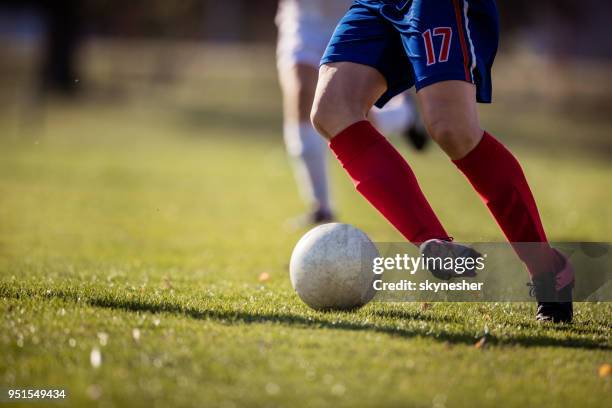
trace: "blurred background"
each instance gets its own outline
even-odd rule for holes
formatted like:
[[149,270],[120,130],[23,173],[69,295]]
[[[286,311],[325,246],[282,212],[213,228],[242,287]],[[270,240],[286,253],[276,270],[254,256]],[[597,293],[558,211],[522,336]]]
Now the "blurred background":
[[[0,6],[0,167],[2,174],[0,227],[4,235],[4,253],[21,253],[16,247],[37,248],[53,234],[64,234],[68,247],[88,242],[79,226],[100,216],[126,235],[113,237],[110,229],[92,230],[91,240],[119,244],[135,237],[155,241],[145,219],[136,217],[141,208],[159,209],[168,234],[182,232],[181,228],[209,228],[213,218],[218,222],[215,238],[239,234],[243,240],[258,240],[266,234],[261,222],[279,225],[283,219],[301,211],[282,145],[282,115],[274,52],[276,0],[228,0],[136,1],[70,0],[46,1],[4,0]],[[499,1],[502,28],[501,47],[494,69],[494,104],[480,106],[483,125],[517,150],[536,189],[544,217],[554,239],[606,240],[612,228],[608,209],[612,163],[612,45],[609,24],[612,19],[612,4],[598,0]],[[375,236],[398,237],[357,197],[343,174],[334,169],[341,219],[371,228]],[[427,192],[452,228],[470,239],[503,239],[493,224],[480,228],[457,219],[453,209],[443,205],[448,193],[431,189]],[[456,177],[437,148],[409,159],[426,186],[434,184],[427,178]],[[478,200],[457,175],[457,200]],[[119,207],[141,224],[131,230],[120,218]],[[156,245],[167,250],[173,244],[160,235]],[[479,204],[475,204],[474,220],[486,214]],[[341,203],[358,202],[354,215]],[[165,208],[151,198],[154,193],[165,200]],[[43,231],[32,232],[54,222],[58,224]],[[179,181],[192,183],[177,191]],[[133,192],[127,199],[120,188]],[[78,221],[70,227],[68,217]],[[259,217],[259,224],[249,217]]]
[[[531,305],[415,305],[390,309],[377,306],[354,316],[308,312],[292,291],[287,272],[290,253],[304,230],[286,230],[284,221],[304,211],[282,140],[282,106],[275,59],[275,0],[53,0],[0,0],[0,311],[0,383],[14,387],[65,386],[74,406],[123,406],[225,406],[320,406],[391,405],[444,406],[448,394],[448,406],[498,405],[530,406],[565,400],[596,406],[610,386],[596,368],[609,361],[609,308],[604,304],[578,306],[576,329],[535,328],[528,320]],[[482,125],[511,147],[526,170],[550,241],[609,241],[612,230],[612,2],[601,0],[499,0],[502,30],[501,45],[493,71],[494,104],[479,106]],[[436,146],[418,154],[395,137],[390,139],[411,164],[427,197],[449,232],[460,242],[504,241],[504,237],[466,180]],[[358,195],[340,166],[330,157],[333,197],[340,221],[356,225],[378,242],[404,241],[398,233]],[[482,329],[492,328],[491,346],[483,355],[472,346]],[[556,389],[541,377],[558,379]],[[435,382],[440,376],[463,381]],[[526,273],[516,279],[524,286]]]
[[[186,0],[170,2],[162,0],[124,2],[108,0],[63,0],[51,2],[28,0],[4,0],[0,6],[0,95],[6,120],[31,122],[40,112],[33,111],[48,95],[59,95],[65,100],[129,103],[131,98],[154,93],[158,103],[171,103],[175,109],[204,109],[214,102],[231,98],[233,102],[261,108],[260,99],[273,99],[266,114],[273,116],[267,126],[278,126],[278,89],[272,82],[275,75],[273,57],[276,29],[273,20],[277,5],[277,0],[231,0],[220,2],[213,0]],[[536,3],[525,0],[499,2],[503,33],[495,78],[495,96],[497,101],[519,103],[522,107],[545,106],[568,114],[606,116],[611,100],[610,59],[612,55],[612,43],[609,26],[612,16],[612,5],[603,1],[540,0]],[[15,125],[3,131],[4,137],[17,135],[20,129]],[[216,92],[221,84],[228,90],[227,78],[231,80],[231,92]],[[201,120],[225,120],[194,115]],[[241,119],[240,112],[236,112],[235,119]],[[594,143],[596,150],[604,146]]]

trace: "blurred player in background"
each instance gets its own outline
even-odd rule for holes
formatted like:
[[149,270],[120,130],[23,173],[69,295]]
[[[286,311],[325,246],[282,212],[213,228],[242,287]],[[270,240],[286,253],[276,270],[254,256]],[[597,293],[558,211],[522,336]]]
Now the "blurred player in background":
[[[352,0],[280,0],[276,20],[278,30],[277,63],[283,99],[284,122],[283,131],[287,151],[292,160],[298,186],[304,198],[312,208],[310,212],[296,220],[298,224],[313,224],[331,221],[334,217],[329,196],[327,169],[327,148],[325,139],[318,134],[310,122],[310,113],[316,87],[320,60],[338,21],[350,7]],[[369,114],[370,119],[380,131],[389,134],[403,134],[417,150],[423,149],[428,139],[426,132],[417,117],[417,113],[409,96],[399,95],[390,101],[384,109],[374,108]]]

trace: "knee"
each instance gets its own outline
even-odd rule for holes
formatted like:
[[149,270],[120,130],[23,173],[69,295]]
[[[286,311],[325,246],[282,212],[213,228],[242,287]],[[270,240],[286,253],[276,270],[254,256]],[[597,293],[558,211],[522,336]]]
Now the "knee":
[[331,134],[332,122],[334,119],[334,113],[330,106],[329,108],[327,102],[324,97],[322,100],[315,99],[310,114],[310,119],[313,126],[317,131],[327,139],[332,139],[330,138],[334,136]]
[[348,99],[331,95],[327,96],[325,95],[321,97],[315,97],[310,116],[311,122],[315,129],[328,140],[332,138],[349,125],[360,120],[366,119],[366,111],[358,105]]
[[427,130],[432,138],[451,159],[460,159],[469,153],[478,143],[483,133],[482,129],[478,126],[468,124],[456,123],[446,120],[439,120],[427,124]]
[[311,122],[318,132],[328,139],[332,138],[352,124],[362,120],[366,120],[368,112],[373,104],[382,94],[386,88],[387,84],[382,74],[373,68],[363,65],[346,62],[324,65],[320,68],[317,87],[311,112]]

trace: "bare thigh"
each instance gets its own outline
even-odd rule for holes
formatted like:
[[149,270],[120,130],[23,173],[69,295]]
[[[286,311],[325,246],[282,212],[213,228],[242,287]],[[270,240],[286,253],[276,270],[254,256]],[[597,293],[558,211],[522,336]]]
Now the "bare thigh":
[[482,137],[483,131],[479,123],[476,98],[476,90],[473,84],[462,81],[443,81],[423,88],[417,93],[417,97],[424,122],[431,137],[435,140],[451,159],[455,160],[464,157],[478,144]]
[[329,140],[353,123],[366,119],[369,111],[375,102],[386,90],[386,80],[380,72],[370,66],[347,62],[324,64],[319,71],[319,78],[314,99],[311,116],[314,125],[319,132]]

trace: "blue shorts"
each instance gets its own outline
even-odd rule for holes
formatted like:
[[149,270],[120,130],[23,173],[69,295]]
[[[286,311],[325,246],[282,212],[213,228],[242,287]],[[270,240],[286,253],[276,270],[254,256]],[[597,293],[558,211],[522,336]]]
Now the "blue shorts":
[[353,62],[373,67],[383,74],[387,82],[387,90],[375,104],[380,108],[392,97],[416,85],[417,90],[434,83],[449,80],[461,80],[476,84],[478,102],[490,103],[492,94],[491,69],[498,48],[499,24],[495,0],[356,0],[346,14],[340,21],[321,60],[321,64],[337,62]]

